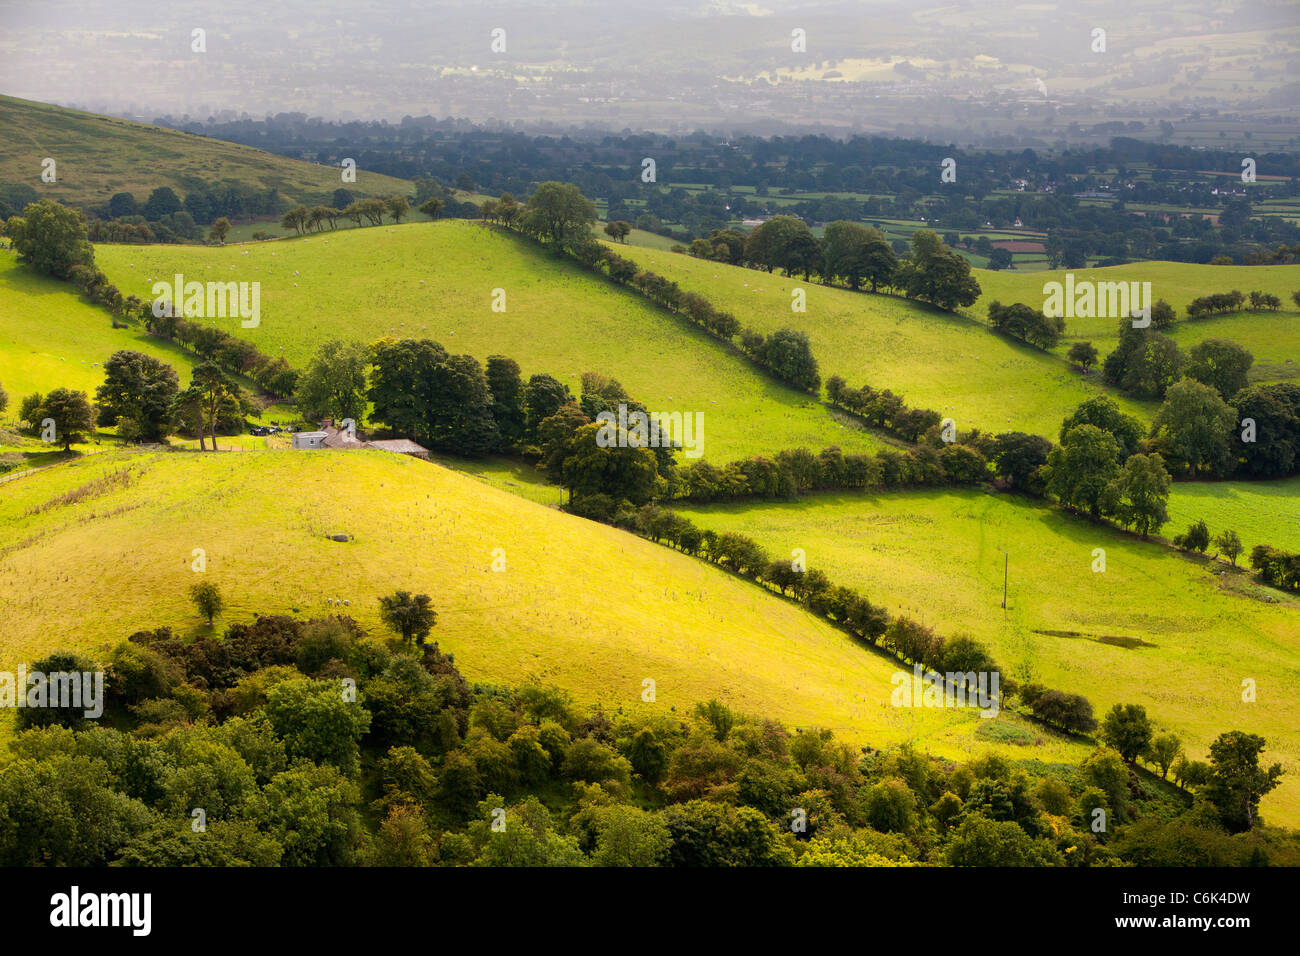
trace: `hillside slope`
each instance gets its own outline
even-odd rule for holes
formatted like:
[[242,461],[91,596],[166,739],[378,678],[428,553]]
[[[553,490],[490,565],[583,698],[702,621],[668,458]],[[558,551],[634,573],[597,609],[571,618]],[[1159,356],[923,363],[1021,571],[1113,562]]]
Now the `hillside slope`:
[[[358,169],[355,183],[343,184],[340,169],[290,159],[245,146],[163,128],[0,95],[0,141],[6,146],[0,153],[0,183],[29,184],[40,196],[77,204],[106,201],[116,192],[132,192],[141,203],[155,187],[169,186],[182,197],[196,185],[235,181],[267,189],[274,188],[287,198],[301,202],[307,194],[329,193],[343,186],[356,193],[368,195],[408,194],[409,182]],[[41,182],[42,163],[47,157],[56,160],[57,183]]]
[[130,349],[145,352],[175,367],[182,382],[188,382],[190,370],[196,361],[193,354],[137,329],[112,329],[112,318],[106,310],[82,300],[70,284],[41,276],[28,267],[19,266],[12,250],[0,250],[0,383],[10,395],[11,406],[3,417],[16,418],[20,397],[35,391],[44,393],[59,387],[81,389],[91,396],[104,379],[102,364],[115,350]]
[[[137,629],[167,625],[186,635],[207,630],[188,602],[187,590],[202,577],[191,570],[193,548],[205,549],[208,581],[218,584],[228,601],[217,627],[261,613],[329,614],[329,597],[351,602],[344,611],[378,633],[377,598],[400,588],[431,594],[439,616],[433,638],[454,654],[470,680],[518,684],[534,680],[566,688],[584,703],[599,702],[612,709],[648,706],[681,712],[713,696],[747,712],[832,728],[850,740],[880,746],[911,739],[953,756],[986,747],[972,736],[984,721],[971,710],[893,708],[890,677],[898,668],[797,607],[714,567],[624,533],[534,504],[435,465],[383,453],[262,451],[219,454],[105,454],[0,485],[0,667],[9,669],[61,646],[98,655]],[[1041,746],[1016,748],[1019,754],[1047,760],[1078,759],[1082,749],[1046,738]],[[656,703],[642,703],[643,680],[656,682]],[[505,571],[492,571],[495,548],[503,549]],[[340,530],[355,536],[344,544],[325,537]],[[58,497],[78,488],[83,496],[71,504]]]
[[[835,582],[858,588],[890,610],[922,620],[945,635],[967,634],[988,645],[998,663],[1011,672],[1089,698],[1099,718],[1115,703],[1142,703],[1158,727],[1179,733],[1191,755],[1200,759],[1217,733],[1238,728],[1266,736],[1272,757],[1289,769],[1280,789],[1265,799],[1265,810],[1294,824],[1300,819],[1300,735],[1300,702],[1291,690],[1300,682],[1300,599],[1225,576],[1203,561],[1025,499],[972,489],[874,494],[825,494],[790,503],[676,508],[703,528],[750,535],[775,555],[803,547],[810,567],[821,568]],[[1242,701],[1242,680],[1249,678],[1257,685],[1256,701]],[[1094,569],[1097,548],[1104,549],[1104,572]],[[1002,610],[1004,572],[1009,579],[1007,610]]]
[[[1102,391],[1095,376],[1085,380],[1059,357],[991,333],[986,326],[965,317],[940,312],[897,297],[859,293],[790,277],[643,248],[618,246],[618,253],[678,283],[684,289],[706,295],[717,307],[733,312],[741,323],[766,334],[783,326],[806,330],[824,378],[837,373],[856,388],[865,383],[902,394],[909,405],[935,409],[953,417],[959,429],[978,427],[987,431],[1024,430],[1056,439],[1061,422],[1076,405]],[[806,291],[806,313],[792,312],[792,291],[798,287]],[[1128,412],[1147,418],[1147,406],[1116,396]]]
[[[455,353],[466,352],[483,361],[497,353],[516,359],[526,374],[549,373],[579,393],[581,373],[594,370],[617,378],[633,397],[655,411],[704,413],[704,458],[717,462],[801,445],[816,451],[836,443],[847,452],[876,447],[870,433],[838,421],[808,396],[772,379],[739,354],[693,326],[528,241],[466,221],[452,220],[326,232],[292,240],[219,247],[99,245],[96,260],[123,293],[149,298],[153,280],[183,273],[187,279],[261,282],[261,323],[257,329],[242,329],[234,318],[212,322],[301,368],[330,337],[368,342],[383,336],[433,338]],[[504,290],[505,312],[491,309],[496,289]]]

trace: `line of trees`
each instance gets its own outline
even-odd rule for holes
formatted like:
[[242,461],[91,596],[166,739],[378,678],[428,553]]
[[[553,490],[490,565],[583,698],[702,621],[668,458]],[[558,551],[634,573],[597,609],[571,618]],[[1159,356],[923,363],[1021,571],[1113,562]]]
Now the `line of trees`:
[[938,411],[908,407],[902,397],[887,389],[877,390],[867,384],[858,389],[851,388],[841,376],[831,376],[826,383],[827,398],[832,405],[853,413],[871,426],[889,433],[905,441],[914,443],[941,424],[942,418]]
[[[387,215],[395,225],[410,214],[410,204],[406,197],[399,195],[392,195],[385,198],[370,197],[352,201],[342,208],[323,205],[308,206],[302,205],[295,206],[284,212],[281,223],[285,229],[293,229],[300,235],[313,231],[322,231],[327,223],[331,230],[335,229],[340,218],[350,220],[359,228],[364,220],[372,226],[380,226]],[[438,201],[438,210],[443,205]],[[436,210],[427,214],[436,215]],[[426,211],[423,205],[420,211]]]
[[931,672],[968,674],[999,672],[1003,690],[1016,693],[1037,718],[1064,731],[1087,734],[1097,727],[1090,704],[1085,698],[1031,685],[1024,689],[1005,676],[982,644],[963,634],[946,639],[927,626],[905,616],[893,616],[856,590],[833,584],[821,570],[797,568],[791,559],[773,559],[764,547],[744,534],[701,529],[689,519],[652,503],[638,508],[623,507],[611,522],[616,526],[720,566],[781,595],[791,597],[808,610],[907,664],[919,664]]
[[747,235],[731,228],[714,230],[707,238],[695,239],[687,250],[692,256],[766,271],[783,270],[787,276],[801,275],[806,282],[816,275],[828,284],[841,283],[856,291],[868,282],[873,293],[885,288],[949,311],[975,303],[981,291],[967,261],[944,243],[935,231],[921,229],[913,234],[910,252],[900,258],[880,230],[847,220],[828,223],[822,240],[817,238],[805,222],[792,216],[777,215],[760,224]]
[[104,363],[105,379],[95,392],[93,404],[84,392],[59,387],[46,394],[33,393],[22,398],[19,409],[19,429],[26,434],[38,435],[47,419],[54,421],[56,440],[69,450],[72,443],[84,441],[95,427],[116,427],[119,439],[128,442],[160,442],[175,432],[199,439],[201,450],[206,450],[206,438],[210,438],[216,451],[216,435],[240,433],[247,416],[257,417],[261,412],[247,394],[215,362],[204,362],[194,368],[189,386],[181,390],[175,368],[151,356],[134,350],[118,350]]
[[1277,296],[1259,291],[1251,291],[1248,296],[1237,290],[1224,293],[1216,293],[1196,298],[1189,303],[1186,310],[1189,318],[1226,314],[1241,310],[1248,300],[1251,308],[1255,310],[1267,309],[1276,312],[1281,306],[1281,300]]
[[93,247],[89,241],[84,217],[79,211],[45,199],[27,205],[24,217],[12,217],[4,223],[4,233],[12,238],[20,260],[46,275],[72,283],[88,300],[103,306],[116,316],[143,322],[148,331],[184,347],[233,374],[247,376],[272,395],[286,397],[294,392],[297,374],[282,357],[271,358],[250,343],[219,329],[176,316],[155,316],[150,304],[133,295],[124,296],[95,265]]
[[232,374],[246,376],[268,393],[279,398],[289,398],[294,394],[300,373],[291,367],[283,357],[271,358],[250,342],[232,335],[221,329],[199,322],[190,321],[178,315],[155,316],[148,303],[140,305],[137,315],[141,317],[147,330],[156,335],[181,346]]
[[638,292],[651,301],[684,317],[726,343],[740,334],[739,349],[771,374],[801,390],[816,394],[822,381],[805,332],[783,328],[766,336],[752,329],[743,329],[732,314],[716,309],[703,295],[684,292],[678,285],[620,255],[592,237],[591,227],[597,218],[596,207],[571,183],[545,182],[536,189],[526,204],[520,204],[509,194],[483,203],[483,219],[526,234],[561,253],[570,255],[587,268],[601,272],[615,282]]

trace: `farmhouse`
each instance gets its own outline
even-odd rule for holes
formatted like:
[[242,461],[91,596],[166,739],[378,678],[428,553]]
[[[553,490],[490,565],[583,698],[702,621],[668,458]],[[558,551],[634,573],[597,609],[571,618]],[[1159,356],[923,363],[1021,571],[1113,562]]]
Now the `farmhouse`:
[[399,439],[368,441],[359,439],[353,431],[339,428],[328,422],[322,422],[320,430],[308,432],[298,432],[293,434],[293,449],[334,449],[351,450],[367,448],[398,454],[408,455],[425,460],[429,460],[429,451],[415,442],[408,439]]

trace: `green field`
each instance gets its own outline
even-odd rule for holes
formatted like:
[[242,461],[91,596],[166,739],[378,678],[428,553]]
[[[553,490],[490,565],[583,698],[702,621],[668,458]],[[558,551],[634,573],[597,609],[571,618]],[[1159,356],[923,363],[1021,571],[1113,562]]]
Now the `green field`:
[[[522,239],[462,220],[340,231],[285,241],[218,247],[144,246],[98,246],[96,260],[123,292],[149,298],[153,279],[178,273],[200,280],[261,281],[261,325],[243,330],[235,318],[213,322],[302,368],[325,339],[336,338],[369,341],[385,336],[431,337],[453,352],[466,352],[484,360],[495,353],[510,356],[529,374],[547,372],[578,392],[582,372],[597,371],[616,377],[633,396],[654,411],[702,411],[705,415],[704,456],[717,462],[802,445],[816,450],[836,443],[846,451],[874,448],[877,441],[866,431],[837,420],[811,398],[762,374],[744,357],[686,322]],[[506,312],[491,311],[493,289],[505,289]]]
[[[677,282],[682,288],[706,294],[717,307],[731,311],[742,323],[765,333],[784,326],[806,330],[824,378],[837,373],[855,387],[864,383],[901,393],[909,404],[939,410],[954,418],[959,428],[977,427],[989,431],[1025,430],[1056,438],[1062,421],[1078,404],[1103,390],[1094,377],[1085,380],[1059,357],[997,336],[979,322],[890,296],[866,294],[674,254],[622,246],[619,253]],[[1117,396],[1117,401],[1130,413],[1147,419],[1149,406]],[[806,289],[806,313],[791,312],[793,289]]]
[[16,262],[16,254],[9,250],[0,250],[0,383],[10,395],[10,408],[0,418],[15,419],[20,397],[38,391],[44,393],[59,387],[82,389],[90,396],[103,380],[102,363],[119,349],[132,349],[150,354],[176,367],[183,382],[188,381],[188,371],[197,361],[191,353],[137,329],[113,329],[111,315],[104,309],[82,301],[69,284],[47,278]]
[[1226,529],[1236,530],[1246,550],[1239,563],[1247,561],[1250,549],[1257,544],[1269,544],[1286,550],[1300,551],[1300,477],[1274,481],[1202,482],[1179,482],[1172,485],[1168,508],[1170,523],[1162,530],[1169,537],[1186,530],[1187,526],[1201,519],[1205,520],[1213,536]]
[[[1052,281],[1064,283],[1066,272],[1073,272],[1076,282],[1150,282],[1152,299],[1164,299],[1177,309],[1177,321],[1171,332],[1184,351],[1206,337],[1229,338],[1250,350],[1258,362],[1282,371],[1257,377],[1264,381],[1285,377],[1288,366],[1300,373],[1300,318],[1290,294],[1300,288],[1300,264],[1261,266],[1219,266],[1152,261],[1100,269],[1058,270],[1032,273],[980,270],[975,273],[984,293],[972,308],[978,315],[985,316],[989,301],[1022,302],[1041,309],[1044,301],[1043,284]],[[1235,289],[1248,293],[1253,290],[1275,294],[1284,304],[1279,312],[1247,312],[1221,317],[1186,320],[1186,305],[1194,298]],[[1092,340],[1104,358],[1118,336],[1118,321],[1111,318],[1067,318],[1065,338],[1058,350],[1063,354],[1072,340]]]
[[[1158,725],[1180,734],[1190,752],[1201,756],[1218,732],[1239,728],[1266,736],[1272,756],[1289,769],[1280,788],[1263,802],[1274,822],[1295,825],[1300,819],[1300,780],[1295,773],[1300,752],[1300,701],[1292,691],[1300,680],[1300,600],[1250,585],[1243,575],[1232,580],[1213,574],[1211,564],[1035,503],[977,490],[818,496],[787,504],[725,505],[676,509],[704,527],[750,535],[777,557],[803,547],[809,566],[824,570],[834,582],[856,587],[891,611],[920,619],[948,637],[964,632],[987,644],[998,662],[1009,671],[1089,698],[1100,715],[1114,703],[1142,703]],[[1258,701],[1248,704],[1241,701],[1241,683],[1246,677],[1257,681]],[[1001,610],[1004,560],[999,548],[1009,552],[1008,610]],[[1092,570],[1095,548],[1105,550],[1105,573]]]
[[[408,194],[411,186],[407,181],[358,169],[355,183],[343,183],[340,169],[282,157],[250,147],[157,127],[0,95],[0,134],[6,146],[0,153],[0,183],[28,183],[40,196],[74,204],[105,202],[118,192],[130,192],[142,203],[155,187],[170,186],[182,199],[193,187],[230,181],[278,191],[294,202],[345,187],[360,195]],[[42,163],[47,157],[56,160],[57,183],[41,182]]]
[[[172,453],[99,455],[0,485],[0,605],[7,625],[0,639],[0,667],[10,669],[63,646],[98,656],[136,630],[166,625],[187,636],[207,631],[187,599],[194,548],[206,553],[204,579],[219,585],[229,604],[217,627],[261,613],[330,614],[329,598],[351,602],[344,610],[373,632],[380,629],[376,599],[399,588],[432,594],[439,618],[433,636],[472,680],[516,684],[534,681],[566,687],[581,704],[602,704],[611,711],[648,707],[685,714],[696,701],[717,697],[744,712],[763,714],[797,726],[824,725],[853,742],[884,746],[911,739],[953,757],[991,748],[973,734],[986,721],[969,709],[894,709],[889,702],[896,663],[856,645],[849,637],[791,604],[713,566],[622,532],[542,507],[435,465],[379,452],[246,451],[222,454]],[[1045,760],[1078,760],[1086,751],[1005,714],[996,721],[1027,727],[1041,742],[1010,750]],[[642,703],[643,680],[655,680],[656,703]],[[505,571],[491,570],[496,548],[504,549]],[[95,481],[124,470],[128,479],[98,486]],[[355,537],[345,544],[325,537],[341,530]],[[82,499],[69,504],[58,497],[79,488]]]

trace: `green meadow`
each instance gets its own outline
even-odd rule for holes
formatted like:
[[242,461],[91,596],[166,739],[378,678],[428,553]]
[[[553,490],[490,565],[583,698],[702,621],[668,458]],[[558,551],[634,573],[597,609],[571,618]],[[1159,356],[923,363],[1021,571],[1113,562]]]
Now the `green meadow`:
[[[208,632],[188,600],[188,589],[200,578],[218,585],[228,602],[216,628],[263,613],[322,615],[343,611],[373,632],[381,631],[376,598],[400,588],[433,595],[438,618],[433,636],[473,681],[515,684],[535,682],[566,688],[581,704],[602,704],[609,712],[642,708],[685,714],[699,701],[717,697],[744,712],[763,714],[799,726],[825,726],[855,743],[887,746],[910,740],[953,758],[994,748],[1047,761],[1078,761],[1086,751],[1006,713],[992,722],[964,709],[902,709],[889,704],[897,663],[870,651],[800,608],[722,570],[618,530],[543,507],[438,466],[380,452],[268,451],[223,453],[117,453],[89,457],[0,486],[0,603],[7,624],[0,639],[0,667],[10,669],[62,647],[99,657],[136,630],[167,625],[183,636]],[[986,743],[979,727],[991,723],[1019,728],[1023,744]],[[204,551],[206,571],[192,571],[196,548]],[[646,679],[654,681],[655,702],[641,700]],[[325,537],[337,531],[354,536],[346,544]]]
[[[983,293],[972,308],[978,315],[985,316],[989,301],[1022,302],[1041,309],[1044,300],[1043,285],[1048,282],[1064,283],[1067,272],[1073,272],[1076,282],[1151,282],[1151,298],[1167,300],[1177,311],[1177,321],[1171,332],[1184,351],[1205,337],[1232,339],[1251,351],[1258,362],[1283,367],[1300,363],[1300,316],[1291,295],[1300,288],[1300,264],[1259,266],[1217,266],[1157,261],[1148,261],[1113,267],[1071,270],[1060,269],[1029,274],[1013,271],[975,271]],[[1188,320],[1185,307],[1194,298],[1235,289],[1247,293],[1253,290],[1275,294],[1283,303],[1280,311],[1241,312],[1235,315]],[[1092,340],[1104,357],[1118,337],[1118,320],[1111,318],[1066,318],[1066,337],[1060,349],[1063,355],[1071,340]],[[1291,376],[1273,375],[1260,380]]]
[[1202,482],[1178,482],[1173,484],[1167,508],[1171,521],[1162,531],[1168,537],[1186,530],[1187,526],[1198,520],[1205,520],[1213,536],[1228,528],[1236,531],[1246,549],[1238,563],[1248,562],[1249,550],[1256,544],[1266,544],[1292,551],[1300,551],[1300,477],[1274,481]]
[[[1220,566],[1023,499],[975,490],[868,494],[827,494],[788,503],[677,508],[702,527],[749,534],[778,558],[804,548],[809,567],[820,568],[835,582],[856,587],[894,613],[907,614],[949,636],[965,633],[985,643],[1008,672],[1088,697],[1100,715],[1116,703],[1144,704],[1156,724],[1181,735],[1189,752],[1202,757],[1216,734],[1234,728],[1260,733],[1269,740],[1269,752],[1289,770],[1279,790],[1264,799],[1264,810],[1279,824],[1300,822],[1300,736],[1300,701],[1293,692],[1300,678],[1300,600],[1251,584],[1245,575],[1219,574]],[[1257,701],[1242,702],[1242,681],[1256,681]],[[1104,551],[1105,571],[1093,571],[1098,548]],[[1001,609],[1005,561],[1008,584],[1007,610]]]
[[69,284],[47,278],[17,263],[13,250],[0,250],[0,383],[10,395],[11,407],[4,417],[15,418],[20,397],[38,391],[43,393],[59,387],[85,390],[91,397],[103,378],[102,363],[119,349],[132,349],[149,354],[176,367],[183,381],[188,380],[188,371],[195,363],[195,356],[138,328],[112,329],[112,318],[106,310],[81,300]]
[[[257,329],[242,329],[237,319],[213,319],[213,323],[302,368],[323,341],[333,338],[369,341],[385,336],[433,338],[450,350],[486,358],[500,353],[518,360],[525,374],[548,373],[579,392],[581,373],[594,370],[616,377],[632,396],[655,411],[704,412],[704,457],[718,462],[800,445],[815,449],[837,444],[846,451],[877,447],[871,434],[830,414],[810,397],[767,377],[739,353],[681,319],[523,239],[467,221],[442,221],[322,233],[298,239],[218,247],[100,245],[96,260],[123,293],[150,297],[153,280],[170,281],[175,272],[199,280],[261,282],[261,322]],[[492,310],[495,289],[505,291],[505,312]]]

